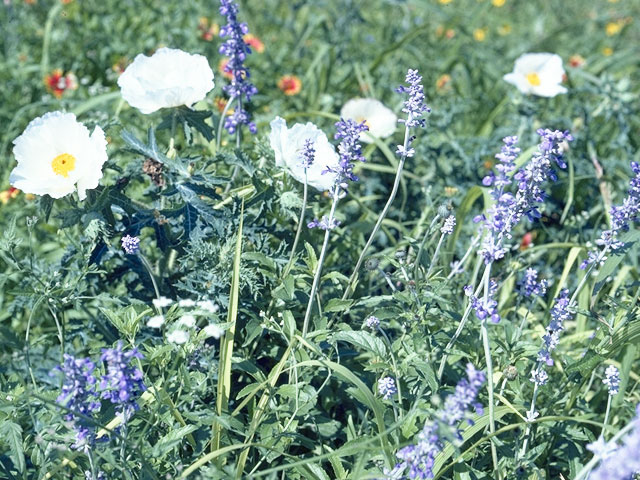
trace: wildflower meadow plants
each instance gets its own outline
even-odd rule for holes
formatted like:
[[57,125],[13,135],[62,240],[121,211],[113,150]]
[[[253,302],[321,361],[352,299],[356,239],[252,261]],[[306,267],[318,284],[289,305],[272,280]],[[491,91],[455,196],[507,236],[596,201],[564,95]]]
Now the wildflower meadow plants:
[[102,2],[5,0],[0,8],[3,31],[0,154],[0,478],[143,479],[175,478],[338,479],[633,479],[640,471],[636,453],[640,444],[638,220],[640,216],[639,101],[637,60],[638,6],[627,0],[520,2],[509,0],[262,2],[223,0],[216,2]]

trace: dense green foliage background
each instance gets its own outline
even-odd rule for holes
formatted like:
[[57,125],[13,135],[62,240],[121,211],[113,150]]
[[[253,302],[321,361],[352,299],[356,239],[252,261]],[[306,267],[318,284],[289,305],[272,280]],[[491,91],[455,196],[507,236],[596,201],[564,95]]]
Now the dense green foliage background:
[[[0,8],[0,190],[6,190],[14,163],[10,145],[32,118],[52,110],[71,110],[87,125],[101,124],[109,136],[109,159],[101,185],[83,203],[71,196],[55,201],[19,194],[0,205],[0,478],[84,478],[85,456],[69,448],[72,435],[56,402],[61,378],[50,374],[65,351],[80,356],[91,356],[120,339],[141,349],[146,385],[155,387],[129,425],[126,438],[114,436],[96,451],[107,478],[178,478],[193,465],[193,478],[381,478],[398,447],[413,443],[417,432],[464,373],[466,362],[484,368],[477,325],[465,328],[439,381],[435,372],[464,309],[463,289],[480,267],[449,279],[450,261],[463,255],[478,227],[470,220],[490,202],[480,186],[505,135],[520,135],[523,150],[536,144],[539,126],[571,131],[575,139],[567,156],[569,167],[554,185],[540,222],[519,227],[511,254],[496,268],[502,322],[490,330],[494,353],[494,383],[504,386],[495,414],[501,432],[496,441],[506,478],[572,478],[592,456],[584,447],[599,435],[608,395],[601,381],[605,362],[619,366],[623,385],[612,403],[611,434],[627,423],[640,399],[638,368],[640,332],[637,233],[631,230],[626,255],[612,257],[578,296],[579,314],[563,336],[549,384],[541,391],[534,440],[526,458],[516,460],[532,390],[529,376],[554,294],[564,285],[575,288],[584,272],[577,268],[589,245],[607,224],[609,207],[624,199],[632,160],[639,161],[640,1],[508,0],[500,7],[487,0],[391,0],[243,1],[240,16],[266,47],[247,61],[259,92],[250,105],[259,129],[255,138],[245,133],[240,151],[224,133],[221,150],[203,137],[201,121],[182,108],[176,143],[178,158],[164,166],[165,187],[156,185],[142,170],[143,161],[169,148],[171,112],[144,116],[121,100],[117,84],[118,70],[139,54],[167,46],[205,55],[216,73],[216,89],[195,109],[213,111],[209,124],[217,126],[220,114],[215,103],[225,81],[218,69],[220,38],[203,39],[200,17],[222,25],[215,1],[74,0],[69,3],[5,1]],[[280,277],[288,259],[301,204],[301,186],[275,168],[268,140],[269,122],[278,114],[291,122],[312,121],[329,133],[344,101],[357,96],[376,97],[399,114],[403,98],[394,91],[410,67],[420,69],[431,109],[426,130],[420,131],[397,198],[370,253],[398,290],[391,290],[377,268],[364,271],[352,302],[339,301],[349,274],[388,195],[397,161],[392,152],[401,137],[366,147],[367,163],[358,166],[360,179],[337,211],[343,225],[333,233],[321,288],[322,313],[315,316],[311,335],[303,343],[297,338],[323,233],[305,229],[296,265],[284,279]],[[120,251],[121,234],[135,228],[166,298],[211,299],[221,310],[199,316],[228,326],[231,281],[242,218],[238,305],[229,410],[216,415],[219,342],[196,337],[183,347],[167,343],[159,332],[146,326],[155,292],[142,263]],[[568,94],[549,99],[526,97],[501,79],[521,53],[554,52],[566,62]],[[485,414],[466,430],[459,451],[449,446],[438,459],[436,478],[493,479]],[[457,215],[458,228],[445,245],[435,275],[424,276],[439,237],[428,225],[442,206]],[[547,298],[530,307],[519,295],[514,285],[527,265],[536,267],[552,284]],[[56,68],[77,75],[79,87],[56,98],[42,81]],[[392,374],[402,387],[402,402],[381,400],[375,389],[378,378]],[[387,337],[364,334],[360,327],[370,313],[380,318]],[[300,94],[285,96],[277,81],[291,73],[303,82]],[[308,219],[327,213],[329,198],[313,192]],[[209,456],[213,424],[221,427],[221,451]],[[174,305],[166,314],[169,324],[186,311]],[[514,332],[529,309],[527,328],[520,338]],[[112,420],[114,411],[100,411],[100,428]],[[518,371],[508,382],[502,372],[511,365]],[[527,231],[534,244],[517,248]],[[244,469],[237,470],[242,450],[247,455]],[[414,264],[423,237],[425,254]]]

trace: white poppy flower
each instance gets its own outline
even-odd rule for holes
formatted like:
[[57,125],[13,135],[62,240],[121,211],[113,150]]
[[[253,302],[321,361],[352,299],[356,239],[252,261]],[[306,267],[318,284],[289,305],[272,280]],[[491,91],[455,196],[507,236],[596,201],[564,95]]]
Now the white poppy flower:
[[[301,153],[306,141],[310,139],[314,144],[315,155],[314,162],[306,170],[307,184],[321,191],[328,190],[334,185],[336,178],[336,171],[339,164],[339,157],[333,146],[328,140],[326,134],[312,123],[294,125],[288,129],[285,120],[277,116],[270,124],[271,130],[269,137],[271,146],[275,153],[276,166],[284,168],[297,180],[301,182],[305,182],[305,169],[302,162]],[[329,166],[335,171],[326,171]]]
[[390,136],[395,132],[397,124],[397,117],[393,111],[388,108],[378,100],[369,98],[356,98],[348,101],[341,109],[340,116],[346,119],[351,119],[359,123],[364,121],[370,130],[361,133],[360,140],[366,143],[373,143],[374,139],[373,137],[386,138]]
[[177,325],[182,326],[184,326],[188,328],[192,328],[196,325],[196,320],[194,316],[189,314],[185,314],[178,320]]
[[74,114],[57,111],[48,113],[31,121],[23,133],[15,139],[13,152],[18,164],[10,174],[10,184],[26,193],[41,195],[47,194],[54,198],[60,198],[73,192],[77,189],[80,200],[86,199],[86,190],[96,188],[102,176],[102,166],[107,161],[106,142],[103,130],[97,126],[91,134],[85,126],[77,121]]
[[173,303],[173,300],[168,298],[164,296],[160,296],[159,298],[156,298],[152,300],[153,305],[157,308],[165,308],[169,306]]
[[544,97],[553,97],[559,94],[567,93],[567,89],[561,85],[565,72],[562,65],[562,61],[561,57],[555,54],[545,53],[532,53],[522,55],[515,61],[514,72],[507,74],[502,77],[505,81],[514,85],[524,94],[531,94]]
[[122,96],[130,105],[138,109],[145,115],[166,107],[175,107],[185,105],[189,107],[204,98],[208,92],[214,88],[214,75],[205,56],[194,54],[190,54],[179,49],[161,48],[150,57],[143,54],[137,55],[132,64],[127,67],[118,80],[118,84],[121,90]]
[[223,331],[218,325],[212,324],[210,324],[203,328],[204,333],[205,332],[206,337],[213,337],[217,339],[222,335]]
[[185,331],[181,330],[175,330],[166,336],[168,342],[180,345],[186,343],[189,339],[189,333]]
[[151,328],[159,328],[163,325],[165,321],[164,316],[160,315],[155,315],[157,316],[153,316],[148,320],[146,325]]

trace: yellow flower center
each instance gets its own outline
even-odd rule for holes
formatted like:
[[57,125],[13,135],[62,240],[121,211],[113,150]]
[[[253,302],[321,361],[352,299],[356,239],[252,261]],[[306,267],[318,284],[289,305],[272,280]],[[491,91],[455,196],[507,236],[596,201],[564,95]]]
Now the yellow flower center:
[[356,120],[357,124],[358,122],[359,124],[364,122],[364,123],[369,129],[371,128],[371,124],[370,123],[366,118],[362,117],[357,117]]
[[76,161],[76,159],[72,154],[64,153],[57,156],[52,160],[51,165],[53,170],[55,174],[60,175],[67,178],[70,171],[74,170]]
[[526,78],[530,85],[535,86],[540,86],[541,82],[540,78],[538,74],[534,72],[533,72],[526,74]]

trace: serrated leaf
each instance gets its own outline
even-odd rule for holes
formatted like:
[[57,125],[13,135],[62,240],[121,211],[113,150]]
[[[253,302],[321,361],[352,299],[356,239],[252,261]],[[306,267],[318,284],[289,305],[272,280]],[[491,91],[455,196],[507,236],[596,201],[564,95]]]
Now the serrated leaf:
[[343,341],[351,344],[355,346],[369,351],[382,358],[386,358],[387,354],[386,346],[381,339],[368,332],[362,331],[344,331],[336,333],[333,337],[333,341]]
[[8,444],[13,462],[15,466],[20,473],[25,473],[26,465],[22,440],[22,427],[16,423],[6,420],[0,426],[0,442]]

